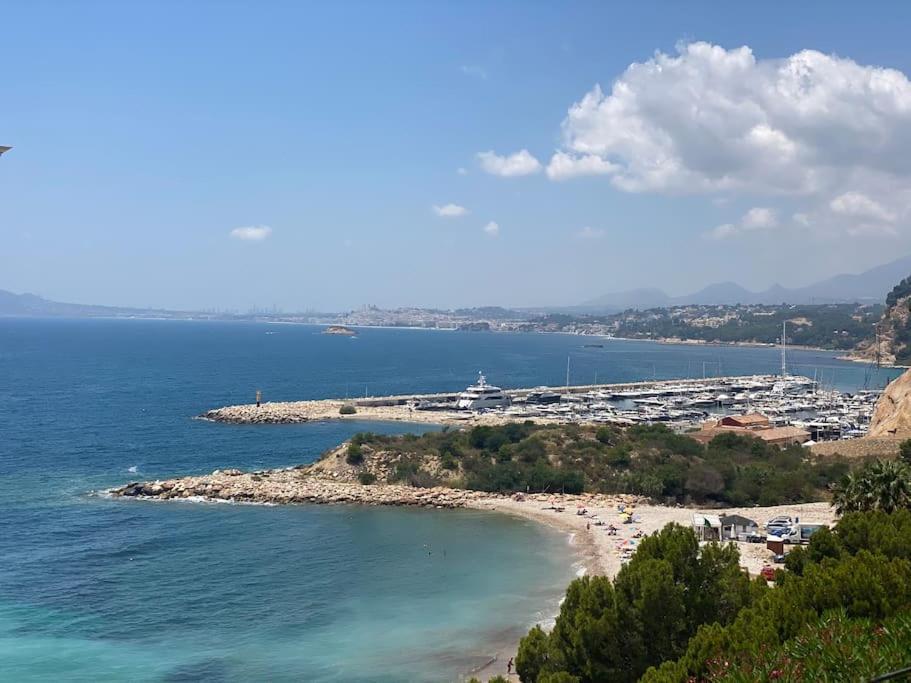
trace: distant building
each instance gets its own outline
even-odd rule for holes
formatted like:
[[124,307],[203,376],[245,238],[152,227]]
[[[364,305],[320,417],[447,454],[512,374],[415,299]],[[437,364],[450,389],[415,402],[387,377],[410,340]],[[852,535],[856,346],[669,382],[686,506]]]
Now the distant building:
[[725,433],[735,433],[760,439],[765,442],[783,447],[795,444],[800,445],[810,440],[810,433],[803,429],[792,426],[772,427],[767,417],[757,413],[736,416],[726,416],[719,419],[705,422],[699,430],[687,435],[702,443],[707,443],[720,434]]

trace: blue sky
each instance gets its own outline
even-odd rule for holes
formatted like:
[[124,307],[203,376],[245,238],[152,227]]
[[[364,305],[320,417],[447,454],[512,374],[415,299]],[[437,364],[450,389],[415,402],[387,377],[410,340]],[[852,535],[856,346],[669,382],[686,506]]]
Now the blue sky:
[[4,2],[4,38],[0,46],[0,144],[15,146],[0,162],[0,288],[77,302],[186,308],[342,309],[363,304],[441,306],[574,304],[611,291],[652,285],[680,295],[714,281],[735,280],[751,288],[798,286],[838,272],[856,272],[911,252],[908,224],[911,145],[911,56],[905,36],[911,13],[908,4],[740,3],[347,2],[340,3]]

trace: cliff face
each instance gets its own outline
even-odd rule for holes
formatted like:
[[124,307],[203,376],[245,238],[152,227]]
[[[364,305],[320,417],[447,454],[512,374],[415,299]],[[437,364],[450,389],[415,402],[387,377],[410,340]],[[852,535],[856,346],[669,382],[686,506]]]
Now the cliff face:
[[873,360],[877,359],[884,364],[911,365],[911,277],[902,280],[890,293],[886,300],[887,307],[876,327],[876,338],[864,342],[859,345],[856,353],[858,357]]
[[911,369],[890,383],[877,403],[872,419],[867,438],[911,438]]

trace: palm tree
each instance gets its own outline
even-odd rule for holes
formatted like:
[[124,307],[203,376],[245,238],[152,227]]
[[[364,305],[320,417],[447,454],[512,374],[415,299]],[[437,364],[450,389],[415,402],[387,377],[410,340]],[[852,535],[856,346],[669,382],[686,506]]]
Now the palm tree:
[[903,508],[911,508],[911,466],[901,460],[877,460],[848,475],[834,490],[832,503],[839,515],[845,512],[877,510],[888,512]]

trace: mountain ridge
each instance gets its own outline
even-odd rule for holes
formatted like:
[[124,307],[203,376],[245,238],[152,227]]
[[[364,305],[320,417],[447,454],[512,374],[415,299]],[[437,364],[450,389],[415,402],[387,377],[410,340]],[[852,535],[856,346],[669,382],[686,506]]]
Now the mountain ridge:
[[[860,303],[878,303],[883,301],[896,282],[911,274],[911,256],[906,256],[855,274],[838,274],[803,287],[786,288],[777,283],[760,292],[755,292],[731,281],[710,284],[688,295],[672,296],[659,289],[634,289],[609,293],[587,301],[573,308],[581,310],[648,308],[697,304],[709,305],[718,304],[814,304],[855,302]],[[640,292],[648,292],[648,296],[641,296]]]

